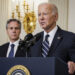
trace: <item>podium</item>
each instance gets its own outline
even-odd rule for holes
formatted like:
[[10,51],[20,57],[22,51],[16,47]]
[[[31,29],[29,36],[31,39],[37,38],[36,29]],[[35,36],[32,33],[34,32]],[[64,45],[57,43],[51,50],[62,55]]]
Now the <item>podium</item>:
[[[20,57],[22,58],[0,58],[0,75],[64,75],[68,75],[68,71],[67,64],[60,59],[59,58],[51,57],[44,58],[40,57],[26,57],[28,58],[22,57],[24,58]],[[10,69],[14,67],[12,66],[16,66],[17,65],[22,65],[28,69],[30,73],[30,74],[27,73],[23,74],[17,72],[12,74],[7,74]]]

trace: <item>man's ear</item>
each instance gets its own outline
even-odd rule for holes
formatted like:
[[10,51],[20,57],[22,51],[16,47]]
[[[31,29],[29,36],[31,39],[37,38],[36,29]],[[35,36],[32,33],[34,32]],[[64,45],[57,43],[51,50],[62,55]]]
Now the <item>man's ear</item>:
[[8,29],[6,29],[6,33],[8,34]]
[[59,20],[58,19],[58,14],[56,13],[55,17],[55,21]]

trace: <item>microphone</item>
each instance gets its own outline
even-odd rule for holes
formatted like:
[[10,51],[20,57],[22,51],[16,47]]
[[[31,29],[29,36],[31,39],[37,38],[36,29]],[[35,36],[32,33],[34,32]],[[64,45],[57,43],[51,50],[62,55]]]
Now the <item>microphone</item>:
[[33,46],[40,38],[41,36],[41,34],[39,33],[36,35],[28,41],[27,42],[27,47]]
[[26,46],[27,41],[28,41],[33,38],[33,35],[31,33],[27,34],[24,38],[24,40],[22,40],[19,42],[19,46],[22,47]]
[[32,37],[33,39],[33,35],[30,33],[26,35],[24,39],[25,42],[30,40]]

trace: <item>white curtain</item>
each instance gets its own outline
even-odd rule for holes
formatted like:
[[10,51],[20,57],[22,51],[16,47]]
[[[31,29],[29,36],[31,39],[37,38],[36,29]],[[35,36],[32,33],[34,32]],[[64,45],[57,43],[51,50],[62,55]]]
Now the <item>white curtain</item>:
[[49,3],[52,3],[56,5],[58,9],[59,16],[57,24],[58,25],[62,28],[66,30],[68,30],[68,0],[49,0]]
[[8,38],[6,32],[6,22],[8,18],[8,12],[9,0],[0,0],[0,44],[2,44],[8,41]]

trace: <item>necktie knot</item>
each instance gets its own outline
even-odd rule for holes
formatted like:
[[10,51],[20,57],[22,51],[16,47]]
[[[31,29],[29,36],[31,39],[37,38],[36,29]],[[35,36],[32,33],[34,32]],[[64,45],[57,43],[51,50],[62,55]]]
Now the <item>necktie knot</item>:
[[45,41],[49,42],[48,41],[49,35],[47,34],[45,37]]
[[15,45],[13,44],[11,44],[11,48],[14,48]]

